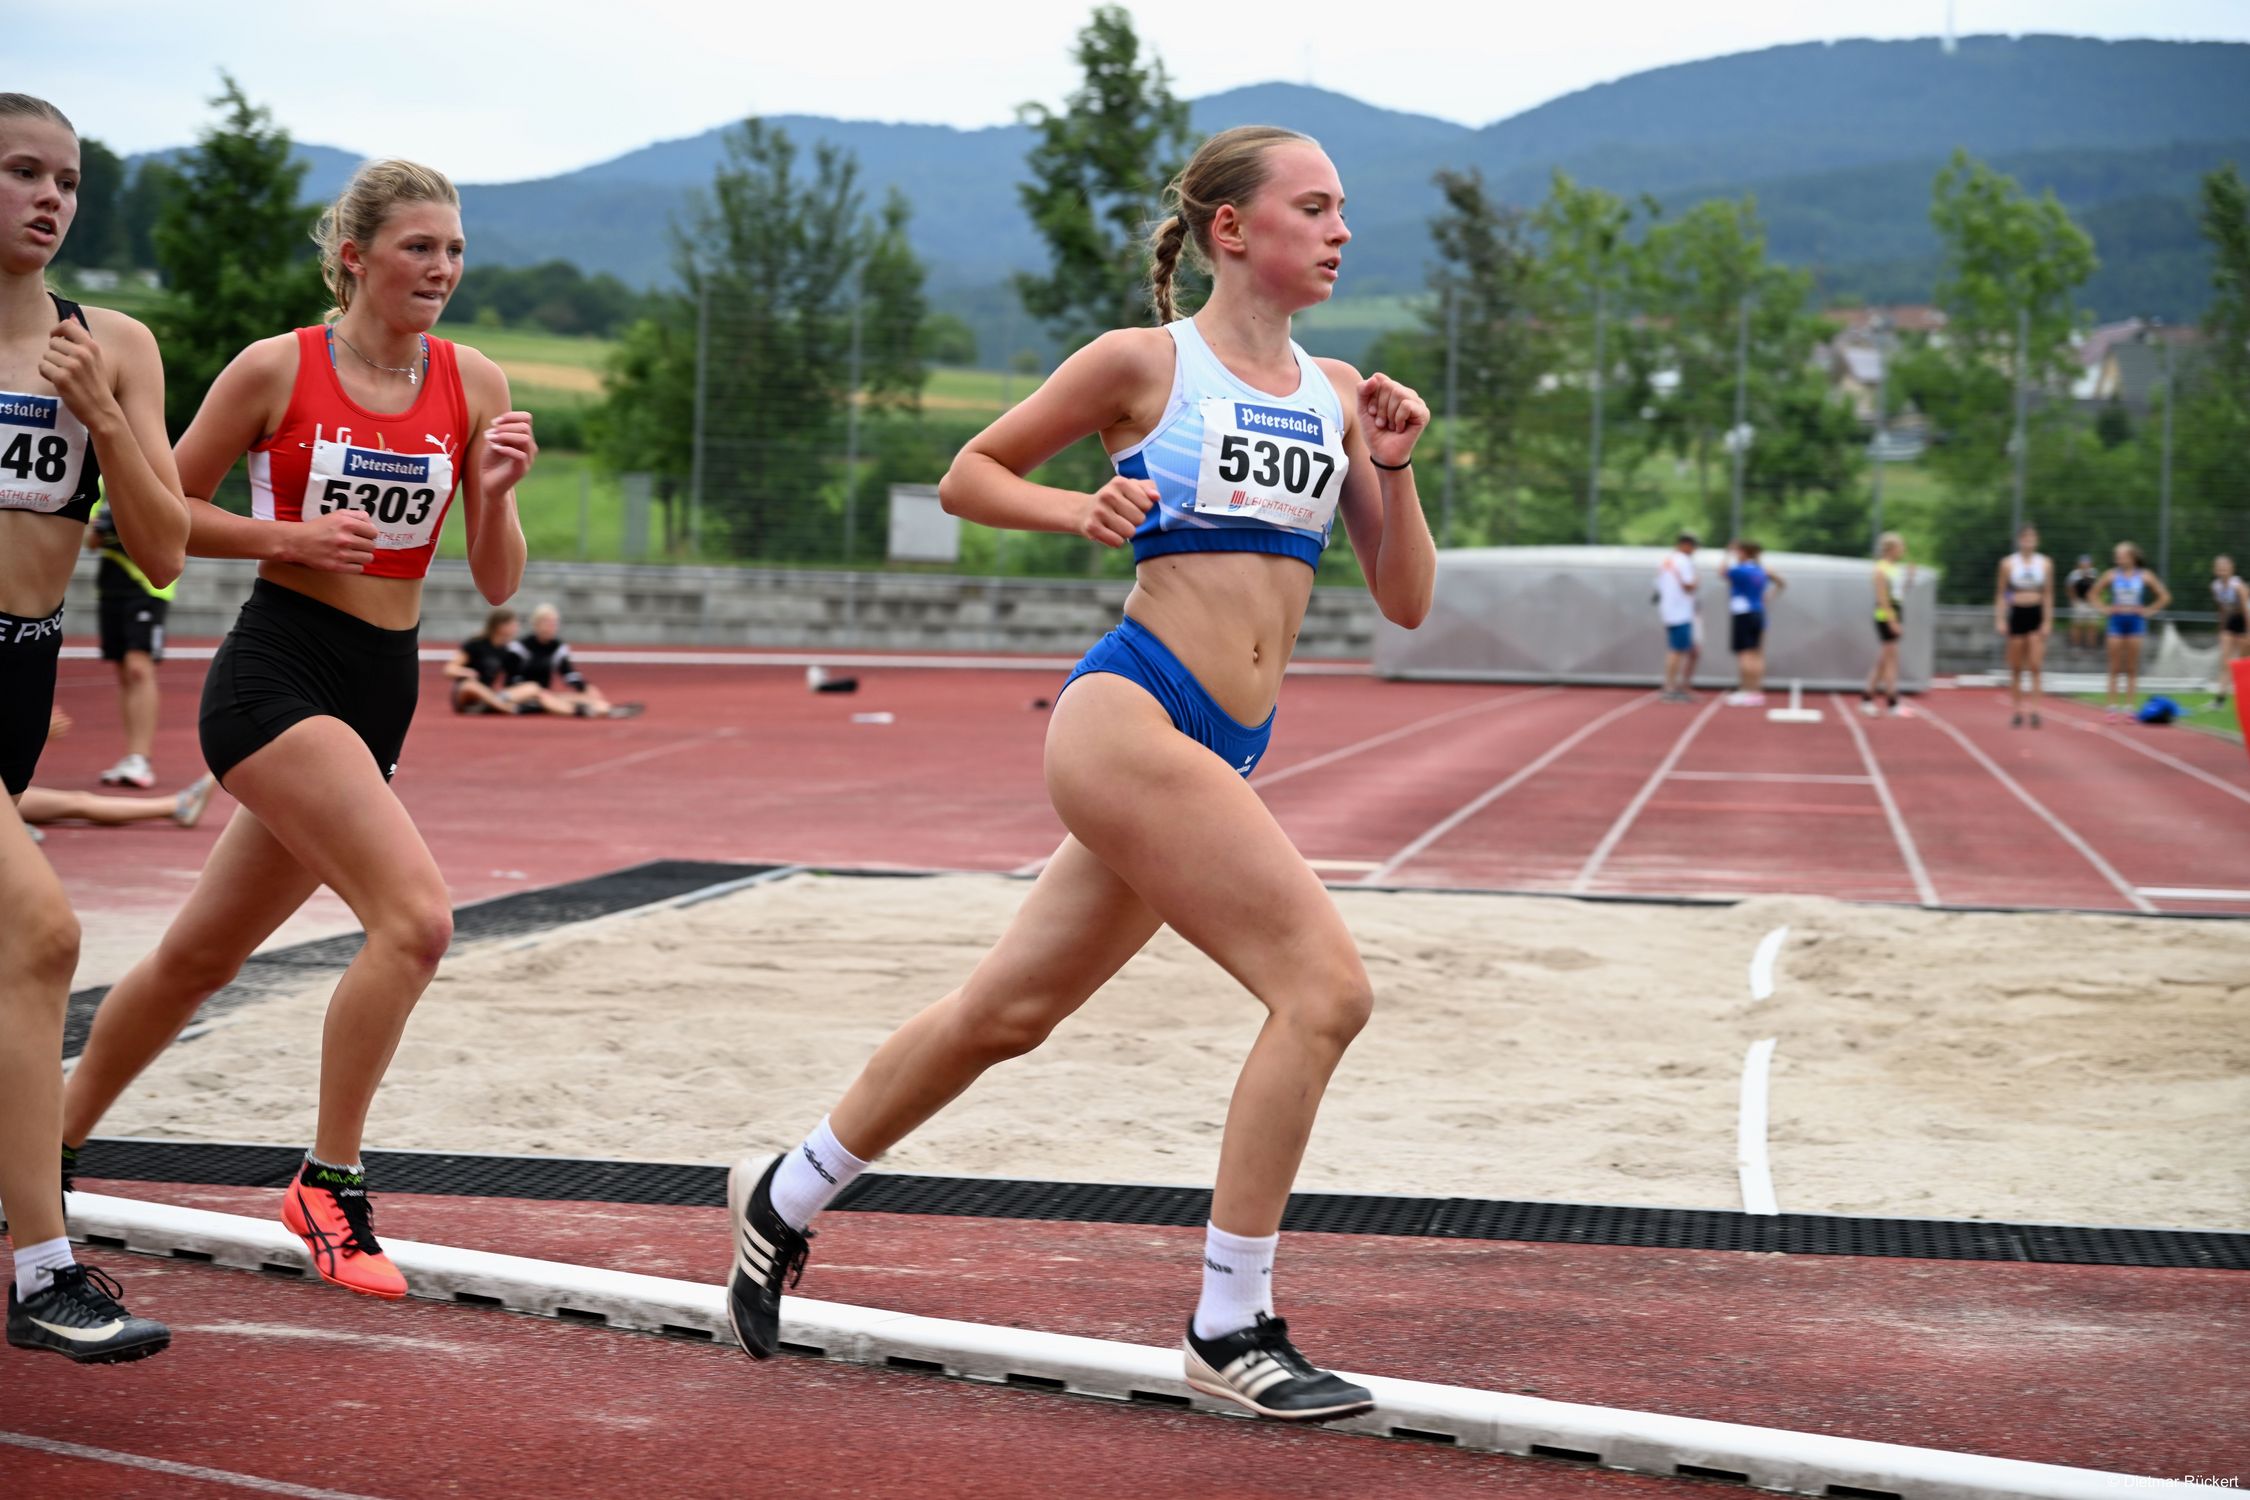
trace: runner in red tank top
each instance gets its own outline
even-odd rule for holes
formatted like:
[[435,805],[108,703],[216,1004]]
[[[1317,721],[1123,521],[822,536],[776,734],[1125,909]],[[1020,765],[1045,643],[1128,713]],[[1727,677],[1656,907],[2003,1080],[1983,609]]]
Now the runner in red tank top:
[[470,568],[480,591],[496,605],[518,589],[527,553],[512,493],[536,455],[529,415],[511,409],[505,376],[484,356],[429,336],[460,276],[464,247],[456,191],[441,174],[408,162],[363,165],[317,232],[337,310],[328,323],[253,343],[217,378],[177,452],[186,493],[207,498],[243,454],[251,456],[255,515],[243,518],[191,497],[193,555],[259,559],[259,580],[207,676],[200,725],[207,765],[241,804],[160,946],[106,995],[66,1096],[64,1141],[82,1144],[115,1098],[320,884],[337,891],[363,925],[368,940],[337,986],[324,1032],[317,1137],[281,1208],[323,1278],[374,1296],[403,1297],[406,1285],[377,1242],[359,1160],[365,1116],[405,1024],[451,940],[451,909],[441,872],[389,784],[416,701],[421,585],[456,487],[463,496]]

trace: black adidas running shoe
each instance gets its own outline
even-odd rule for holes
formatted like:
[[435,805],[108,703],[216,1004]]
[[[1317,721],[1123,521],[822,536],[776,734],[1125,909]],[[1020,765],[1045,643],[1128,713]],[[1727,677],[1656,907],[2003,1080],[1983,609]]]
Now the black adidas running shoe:
[[778,1351],[780,1298],[785,1285],[794,1286],[802,1276],[812,1233],[791,1228],[773,1209],[769,1190],[782,1156],[776,1154],[760,1167],[757,1158],[745,1158],[731,1169],[728,1181],[728,1203],[734,1238],[733,1268],[728,1287],[729,1321],[744,1350],[754,1359],[768,1359]]
[[1315,1367],[1289,1342],[1285,1320],[1261,1313],[1253,1326],[1209,1341],[1198,1337],[1190,1323],[1185,1341],[1186,1381],[1196,1391],[1235,1402],[1258,1416],[1293,1422],[1324,1422],[1361,1415],[1375,1408],[1372,1392]]
[[8,1290],[6,1338],[15,1347],[56,1352],[78,1363],[118,1363],[140,1359],[163,1351],[169,1345],[170,1330],[161,1323],[131,1315],[121,1304],[119,1284],[99,1269],[75,1264],[57,1272],[49,1286],[27,1300],[20,1300],[12,1283]]

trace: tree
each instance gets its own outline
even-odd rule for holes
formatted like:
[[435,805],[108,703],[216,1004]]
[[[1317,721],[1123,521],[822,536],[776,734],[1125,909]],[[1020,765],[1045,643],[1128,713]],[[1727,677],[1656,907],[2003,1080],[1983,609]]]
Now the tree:
[[906,197],[894,187],[888,194],[879,218],[865,230],[859,286],[862,326],[862,382],[869,404],[879,409],[917,411],[927,372],[919,341],[928,312],[925,269],[912,249],[907,231],[912,209]]
[[1702,527],[1715,536],[1732,527],[1731,449],[1727,437],[1736,424],[1738,367],[1743,371],[1743,414],[1751,444],[1744,455],[1745,529],[1790,545],[1827,544],[1844,526],[1844,513],[1858,503],[1852,487],[1858,471],[1856,422],[1809,366],[1812,352],[1828,330],[1809,310],[1810,275],[1770,263],[1754,198],[1705,200],[1674,219],[1653,225],[1646,235],[1636,299],[1654,321],[1648,335],[1676,379],[1654,406],[1657,440],[1695,464]]
[[[674,233],[683,296],[657,298],[654,313],[633,325],[608,373],[607,396],[590,428],[599,458],[614,471],[650,471],[662,495],[683,492],[698,471],[696,443],[700,425],[702,499],[738,556],[834,557],[843,487],[833,482],[849,403],[865,395],[874,410],[914,408],[925,375],[918,346],[925,310],[923,269],[908,245],[908,203],[894,192],[876,218],[863,214],[856,158],[831,144],[814,147],[808,173],[787,133],[754,117],[727,133],[711,186]],[[859,381],[853,382],[854,300],[858,299]],[[699,425],[697,407],[699,342],[703,385]]]
[[126,264],[134,268],[153,268],[158,262],[154,236],[166,202],[179,188],[181,179],[177,169],[161,160],[150,158],[142,161],[124,189],[120,207],[125,241],[123,252]]
[[[2069,340],[2078,325],[2072,294],[2096,269],[2093,244],[2050,191],[2033,200],[2015,181],[1958,150],[1934,181],[1931,218],[1942,243],[1943,269],[1935,292],[1948,320],[1942,336],[1906,352],[1898,362],[1896,393],[1931,417],[1940,439],[1925,461],[1950,490],[1952,502],[1937,515],[1941,556],[1979,559],[2006,549],[2008,539],[2010,446],[2014,429],[2015,388],[2019,379],[2034,390],[2062,388],[2073,369]],[[2038,412],[2039,431],[2030,435],[2034,454],[2068,418],[2059,404]],[[1964,590],[1982,585],[1965,575],[1957,580]]]
[[1025,308],[1048,324],[1071,350],[1110,329],[1144,323],[1149,316],[1143,273],[1145,229],[1156,219],[1163,189],[1182,167],[1193,140],[1188,105],[1173,96],[1165,68],[1152,54],[1144,61],[1130,15],[1122,6],[1102,5],[1078,35],[1074,56],[1085,76],[1059,112],[1035,103],[1023,105],[1018,115],[1037,135],[1026,161],[1032,180],[1019,186],[1020,199],[1049,251],[1050,269],[1044,276],[1020,272],[1014,280]]
[[1515,482],[1520,470],[1519,439],[1524,410],[1543,366],[1539,326],[1534,315],[1537,266],[1525,215],[1489,196],[1480,171],[1441,170],[1434,177],[1445,207],[1429,224],[1438,259],[1428,277],[1436,301],[1425,315],[1427,334],[1416,342],[1429,352],[1413,362],[1429,361],[1418,387],[1436,403],[1443,400],[1447,337],[1452,336],[1457,405],[1470,460],[1455,474],[1463,502],[1447,540],[1508,543],[1519,540]]
[[222,117],[181,160],[176,190],[167,193],[152,237],[168,293],[155,319],[166,368],[168,417],[175,433],[191,418],[211,380],[249,342],[311,322],[320,312],[324,294],[309,238],[312,213],[298,202],[304,166],[292,161],[291,139],[263,107],[252,105],[233,78],[222,73],[222,93],[211,101]]
[[653,492],[664,508],[665,545],[668,552],[678,540],[677,503],[692,479],[695,424],[695,308],[681,297],[660,298],[651,314],[628,326],[609,360],[606,373],[607,398],[587,416],[587,436],[594,461],[610,473],[645,472],[651,474]]
[[80,138],[80,175],[76,218],[56,260],[62,264],[89,268],[118,266],[124,259],[126,240],[122,212],[126,173],[121,158],[95,138]]
[[2236,165],[2231,161],[2203,178],[2199,220],[2212,251],[2212,300],[2204,322],[2213,352],[2212,364],[2223,385],[2240,409],[2250,414],[2250,190]]
[[1620,431],[1617,416],[1646,410],[1652,404],[1654,371],[1646,329],[1631,318],[1628,291],[1644,281],[1642,244],[1632,236],[1636,217],[1654,218],[1655,204],[1644,198],[1637,206],[1601,189],[1582,187],[1558,169],[1547,197],[1531,217],[1539,248],[1535,294],[1542,322],[1558,336],[1552,391],[1540,404],[1540,419],[1524,450],[1535,480],[1521,528],[1524,541],[1582,540],[1586,533],[1584,503],[1590,466],[1592,404],[1599,385],[1605,429],[1602,469],[1618,474],[1616,486],[1604,479],[1603,492],[1617,494],[1647,456],[1652,429]]
[[979,346],[975,331],[965,319],[953,313],[940,312],[931,314],[923,320],[918,336],[917,348],[920,356],[927,364],[954,367],[974,367],[979,357]]

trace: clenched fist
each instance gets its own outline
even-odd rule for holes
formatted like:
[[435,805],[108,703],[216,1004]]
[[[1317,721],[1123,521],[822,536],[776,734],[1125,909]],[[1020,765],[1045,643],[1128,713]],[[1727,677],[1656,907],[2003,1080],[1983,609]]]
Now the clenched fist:
[[1088,503],[1076,529],[1091,540],[1113,548],[1125,545],[1158,498],[1157,485],[1150,481],[1116,476],[1087,499]]
[[1419,438],[1430,422],[1430,410],[1415,391],[1378,372],[1366,378],[1359,387],[1358,402],[1361,424],[1371,457],[1376,463],[1395,467],[1407,463]]

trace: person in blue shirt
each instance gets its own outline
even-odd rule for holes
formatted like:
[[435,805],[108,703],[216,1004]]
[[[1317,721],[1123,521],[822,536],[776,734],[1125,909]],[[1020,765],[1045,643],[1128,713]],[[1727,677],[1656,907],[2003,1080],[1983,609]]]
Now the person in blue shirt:
[[1739,686],[1725,701],[1730,706],[1760,707],[1764,705],[1763,687],[1765,664],[1763,645],[1768,595],[1777,596],[1786,586],[1785,579],[1762,564],[1762,546],[1754,541],[1740,538],[1730,545],[1726,573],[1729,596],[1731,644],[1737,658]]

